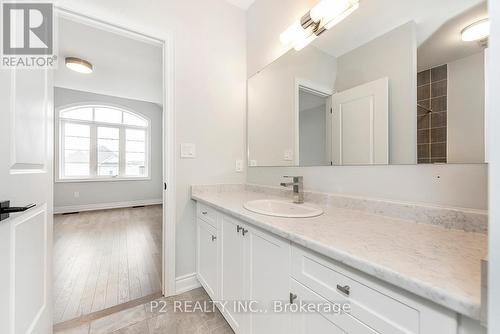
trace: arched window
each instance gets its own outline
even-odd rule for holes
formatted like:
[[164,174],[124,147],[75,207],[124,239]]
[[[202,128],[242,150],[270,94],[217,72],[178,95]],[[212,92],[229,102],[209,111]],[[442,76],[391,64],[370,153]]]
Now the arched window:
[[99,180],[149,178],[149,148],[150,122],[143,117],[131,111],[116,107],[97,105],[82,105],[62,109],[59,113],[59,180]]

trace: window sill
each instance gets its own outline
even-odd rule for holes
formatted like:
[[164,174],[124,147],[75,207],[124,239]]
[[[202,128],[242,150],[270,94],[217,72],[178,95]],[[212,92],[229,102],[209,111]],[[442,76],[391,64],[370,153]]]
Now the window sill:
[[77,183],[96,182],[114,182],[135,181],[150,181],[152,177],[118,177],[116,178],[100,178],[68,179],[57,179],[56,178],[55,183]]

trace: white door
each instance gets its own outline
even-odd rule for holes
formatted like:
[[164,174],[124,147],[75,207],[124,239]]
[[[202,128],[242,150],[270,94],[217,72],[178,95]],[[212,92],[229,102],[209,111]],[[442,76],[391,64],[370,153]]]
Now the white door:
[[10,201],[11,206],[20,207],[32,203],[36,206],[24,212],[10,214],[10,217],[0,221],[0,333],[12,334],[16,333],[51,333],[52,327],[50,282],[51,278],[52,207],[53,172],[52,168],[53,146],[52,132],[53,124],[52,87],[51,70],[15,70],[0,69],[0,201]]
[[334,165],[388,164],[389,158],[389,78],[383,78],[344,91],[333,95],[332,134],[332,157]]
[[210,225],[202,220],[198,219],[197,226],[198,232],[197,265],[198,279],[212,299],[217,301],[218,297],[217,281],[218,283],[218,249],[217,230]]
[[248,249],[246,258],[247,262],[249,279],[247,299],[258,302],[261,313],[251,313],[250,318],[251,333],[256,334],[288,334],[290,331],[290,314],[286,313],[274,313],[273,304],[274,301],[288,302],[290,291],[289,283],[290,271],[290,244],[278,238],[254,229],[253,229],[243,237],[248,239],[247,245]]
[[237,334],[243,334],[246,328],[245,323],[246,318],[244,314],[237,311],[233,303],[244,300],[245,289],[246,283],[244,267],[245,261],[245,240],[243,236],[243,231],[245,228],[240,222],[224,215],[221,215],[222,243],[222,276],[220,300],[227,302],[225,310],[226,319]]

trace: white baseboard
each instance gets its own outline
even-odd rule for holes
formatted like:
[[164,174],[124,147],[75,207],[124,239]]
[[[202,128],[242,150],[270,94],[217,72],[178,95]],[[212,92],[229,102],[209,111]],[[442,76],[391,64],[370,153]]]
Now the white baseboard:
[[181,294],[188,291],[201,287],[201,285],[198,280],[197,277],[196,273],[192,273],[190,274],[184,275],[176,278],[176,295]]
[[54,207],[54,214],[59,214],[75,212],[92,211],[96,210],[113,209],[131,207],[138,206],[155,205],[162,204],[163,200],[161,199],[151,199],[147,200],[128,201],[122,202],[102,203],[79,205]]

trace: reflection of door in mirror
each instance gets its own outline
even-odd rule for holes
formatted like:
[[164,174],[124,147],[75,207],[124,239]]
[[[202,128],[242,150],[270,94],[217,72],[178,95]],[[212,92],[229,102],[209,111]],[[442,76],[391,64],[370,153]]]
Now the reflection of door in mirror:
[[300,85],[298,94],[299,100],[299,130],[299,152],[298,157],[300,166],[317,166],[330,165],[331,161],[329,145],[330,131],[330,117],[331,93],[318,91],[301,86]]
[[389,78],[383,78],[344,91],[333,95],[332,138],[332,157],[333,165],[387,164],[389,160]]

